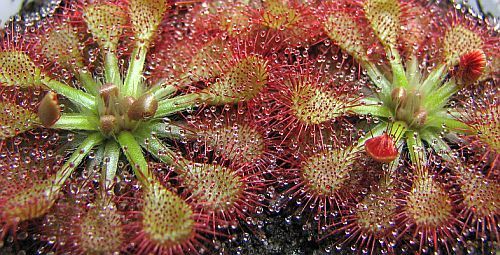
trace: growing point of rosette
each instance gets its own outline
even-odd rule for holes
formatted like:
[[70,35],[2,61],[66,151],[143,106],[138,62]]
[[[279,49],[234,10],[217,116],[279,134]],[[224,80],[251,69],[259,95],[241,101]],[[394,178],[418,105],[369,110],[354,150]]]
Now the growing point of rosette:
[[[367,57],[362,35],[368,35],[367,31],[362,31],[358,28],[352,30],[350,36],[342,36],[341,24],[334,20],[345,19],[344,14],[328,13],[325,30],[329,36],[344,51],[350,54],[358,61],[373,84],[373,94],[362,99],[359,105],[351,108],[352,112],[360,114],[370,114],[377,119],[387,123],[389,127],[397,123],[405,124],[408,131],[402,134],[402,140],[406,142],[413,161],[417,160],[415,149],[420,150],[428,145],[438,154],[449,152],[449,143],[440,136],[441,132],[463,133],[470,131],[467,125],[454,116],[457,106],[450,102],[462,88],[469,87],[484,76],[491,58],[497,58],[497,54],[491,49],[497,44],[488,31],[461,20],[455,20],[449,23],[431,13],[423,13],[424,17],[420,19],[408,18],[412,12],[419,12],[420,4],[393,0],[370,0],[359,4],[348,1],[341,1],[347,7],[357,10],[358,19],[350,18],[352,22],[344,24],[367,22],[378,41],[382,45],[385,52],[385,60],[377,63]],[[420,44],[422,35],[431,36],[432,46]],[[430,67],[424,56],[437,56]],[[430,29],[427,31],[418,31],[413,28],[416,26]],[[407,47],[412,42],[417,49],[408,51]],[[433,25],[441,25],[437,31],[430,30]],[[420,154],[421,158],[417,164],[424,162],[425,154]],[[441,35],[442,39],[436,40],[437,35]],[[385,65],[391,72],[384,71]],[[406,50],[402,56],[401,50]],[[379,127],[373,127],[373,132]]]

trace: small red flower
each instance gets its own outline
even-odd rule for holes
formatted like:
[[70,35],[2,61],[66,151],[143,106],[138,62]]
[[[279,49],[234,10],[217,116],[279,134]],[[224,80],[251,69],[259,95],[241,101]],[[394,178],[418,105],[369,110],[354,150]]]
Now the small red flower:
[[375,160],[379,162],[385,163],[389,163],[396,159],[398,155],[398,151],[393,140],[393,138],[386,133],[382,134],[382,135],[368,139],[365,143],[365,149],[369,156],[370,156]]

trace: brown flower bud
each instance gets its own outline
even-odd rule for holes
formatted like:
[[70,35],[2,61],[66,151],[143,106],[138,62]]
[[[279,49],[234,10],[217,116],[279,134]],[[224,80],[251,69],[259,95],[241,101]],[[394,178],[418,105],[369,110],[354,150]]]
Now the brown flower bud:
[[127,114],[130,119],[133,120],[137,120],[146,119],[150,118],[154,116],[158,107],[158,102],[154,96],[153,94],[147,93],[138,98],[131,106],[128,110]]
[[407,102],[407,93],[406,89],[401,87],[396,87],[398,88],[394,88],[391,94],[392,102],[398,107],[396,108],[401,108],[405,106]]
[[105,134],[110,134],[114,129],[116,122],[116,117],[112,115],[104,115],[100,117],[100,127],[101,131]]
[[99,93],[99,94],[102,98],[106,104],[108,104],[111,97],[117,97],[118,95],[118,88],[115,84],[111,83],[106,83],[100,88]]
[[57,95],[53,92],[48,92],[44,97],[40,103],[40,104],[38,108],[38,117],[42,125],[46,127],[50,127],[54,125],[59,119],[61,115],[61,111],[60,107],[58,103]]

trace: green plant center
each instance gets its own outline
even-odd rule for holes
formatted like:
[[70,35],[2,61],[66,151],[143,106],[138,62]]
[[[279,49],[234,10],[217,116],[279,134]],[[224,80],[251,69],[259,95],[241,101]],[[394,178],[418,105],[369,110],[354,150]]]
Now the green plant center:
[[107,83],[100,88],[98,100],[99,128],[104,135],[112,135],[124,130],[129,131],[133,131],[140,125],[142,121],[153,117],[159,104],[151,94],[144,94],[137,99],[131,96],[125,96],[121,94],[117,86],[111,83]]
[[394,115],[396,120],[405,122],[410,128],[417,129],[423,127],[427,119],[428,113],[424,107],[422,102],[424,97],[423,93],[416,89],[411,88],[407,89],[399,87],[393,89],[391,94],[391,98]]

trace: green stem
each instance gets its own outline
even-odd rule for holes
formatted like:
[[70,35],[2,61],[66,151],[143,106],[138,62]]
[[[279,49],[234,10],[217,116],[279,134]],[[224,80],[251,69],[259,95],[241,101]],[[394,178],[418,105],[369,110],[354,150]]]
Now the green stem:
[[393,182],[393,177],[399,167],[400,162],[402,159],[402,149],[403,151],[402,141],[400,141],[397,145],[398,150],[398,154],[397,158],[390,163],[388,168],[385,174],[384,175],[386,184],[389,184]]
[[105,78],[106,82],[109,82],[114,84],[119,87],[122,85],[121,77],[119,69],[118,60],[117,56],[115,55],[113,51],[110,50],[106,52],[105,57],[104,68],[105,66]]
[[417,133],[413,133],[413,135],[410,131],[406,136],[406,141],[410,156],[411,161],[418,171],[422,170],[424,166],[425,163],[426,165],[426,157],[424,147],[421,139],[419,134]]
[[109,140],[105,145],[104,154],[104,164],[102,168],[102,174],[101,178],[102,178],[105,190],[110,190],[114,181],[115,176],[117,171],[120,154],[120,148],[118,144],[113,140]]
[[359,105],[348,108],[347,110],[355,113],[361,115],[366,115],[371,114],[372,116],[383,117],[387,118],[392,116],[390,109],[385,106],[386,105],[374,104],[361,104],[363,105]]
[[390,89],[392,85],[387,79],[383,73],[372,63],[371,62],[367,62],[363,64],[363,66],[374,85],[380,89],[380,93],[385,97],[381,98],[385,101],[385,98],[390,97],[391,90]]
[[172,165],[179,163],[178,159],[176,160],[177,155],[159,140],[156,136],[151,134],[155,131],[153,129],[160,126],[150,126],[147,128],[140,128],[136,130],[135,134],[141,146],[155,157],[164,163]]
[[78,78],[79,80],[82,84],[85,90],[89,93],[93,95],[97,95],[100,86],[94,79],[91,74],[87,71],[81,70],[81,68],[78,72]]
[[406,75],[406,73],[401,61],[401,58],[397,49],[396,49],[392,47],[386,52],[390,53],[389,56],[389,61],[391,65],[393,76],[393,87],[400,87],[407,88],[408,86],[408,81]]
[[365,141],[373,137],[375,137],[380,135],[385,131],[383,130],[387,130],[388,124],[384,122],[382,123],[380,123],[373,128],[369,131],[361,138],[358,140],[357,145],[359,147],[364,146]]
[[158,99],[162,99],[167,97],[175,93],[178,89],[176,86],[172,85],[162,85],[161,88],[157,89],[153,92],[153,95]]
[[421,84],[420,83],[421,75],[417,57],[414,55],[412,55],[409,60],[407,66],[406,74],[409,86],[413,86],[414,89],[416,85],[417,86]]
[[435,90],[438,86],[443,80],[445,76],[446,65],[442,64],[436,68],[428,75],[426,79],[422,84],[421,88],[420,89],[424,95],[427,95]]
[[87,162],[85,164],[85,168],[92,176],[95,172],[97,168],[98,170],[103,160],[104,151],[104,147],[102,146],[98,146],[93,154],[94,154],[92,158],[88,158]]
[[155,157],[162,162],[172,166],[176,165],[179,163],[179,159],[176,159],[176,154],[169,148],[160,141],[157,137],[151,136],[147,138],[147,144],[143,142],[141,146]]
[[78,130],[97,131],[99,122],[95,116],[91,115],[87,115],[76,113],[72,113],[70,114],[63,114],[55,124],[51,128],[55,129],[70,130]]
[[65,163],[62,167],[56,174],[54,182],[57,185],[62,185],[78,166],[81,162],[90,152],[94,147],[102,142],[105,138],[99,133],[93,133],[87,137]]
[[399,142],[405,135],[405,134],[408,130],[408,126],[405,122],[401,121],[397,121],[393,123],[392,123],[390,127],[389,128],[389,133],[388,133],[391,137],[395,138],[394,143],[399,143]]
[[441,112],[433,115],[428,118],[425,124],[426,126],[430,127],[434,127],[440,130],[444,128],[457,133],[470,134],[474,133],[473,132],[470,127],[470,126],[456,119],[456,118],[449,114],[445,112]]
[[437,136],[435,132],[432,132],[428,130],[425,130],[420,132],[421,136],[422,139],[440,156],[446,160],[452,160],[451,149],[449,146],[441,137]]
[[158,107],[155,117],[158,118],[164,117],[176,112],[182,111],[186,109],[190,108],[196,105],[198,101],[202,98],[200,94],[196,93],[191,93],[193,94],[188,94],[160,101]]
[[159,101],[173,94],[179,90],[179,89],[187,87],[187,86],[193,82],[188,74],[183,74],[176,78],[173,84],[167,84],[168,79],[162,79],[158,82],[150,89],[150,93],[152,93],[157,99]]
[[162,79],[149,90],[149,93],[153,94],[158,101],[162,100],[162,99],[171,95],[177,92],[178,88],[176,85],[168,84],[166,84],[166,83],[168,79]]
[[96,113],[97,109],[95,97],[78,89],[71,87],[60,82],[59,81],[47,78],[42,80],[43,84],[57,93],[67,98],[74,104],[80,107],[88,109],[92,111]]
[[151,181],[155,179],[151,171],[149,171],[148,165],[146,160],[138,143],[132,134],[128,131],[123,131],[118,135],[117,140],[121,147],[123,152],[127,158],[129,162],[132,167],[137,178],[143,185],[148,187]]
[[[185,123],[173,122],[175,123],[166,123],[162,121],[158,122],[154,122],[149,125],[148,130],[148,134],[154,134],[162,138],[167,138],[175,140],[186,139],[184,138],[193,139],[197,137],[195,132],[187,128]],[[141,125],[141,127],[145,127],[148,125]]]
[[428,112],[432,112],[436,110],[445,106],[451,96],[458,92],[459,88],[454,81],[455,80],[450,80],[444,84],[437,90],[426,96],[423,103],[425,108]]
[[142,74],[146,57],[148,46],[144,43],[138,43],[132,53],[130,58],[130,62],[124,84],[122,91],[123,95],[131,96],[137,98],[141,92],[140,84],[143,78]]

